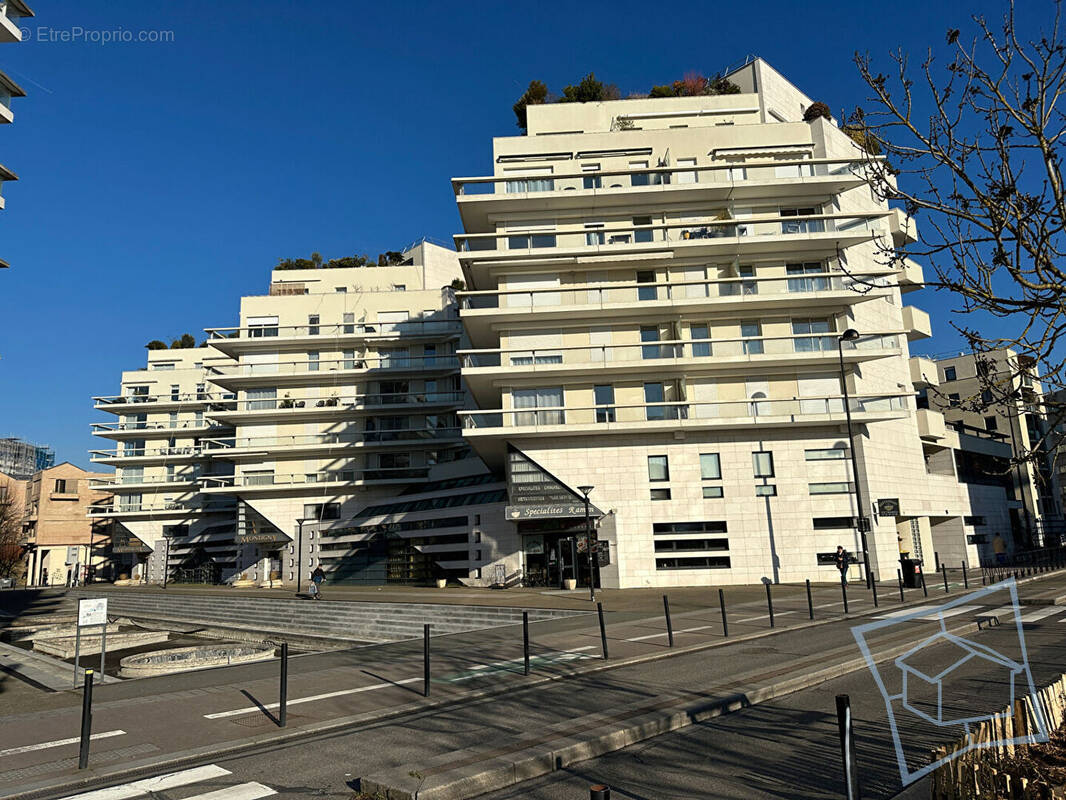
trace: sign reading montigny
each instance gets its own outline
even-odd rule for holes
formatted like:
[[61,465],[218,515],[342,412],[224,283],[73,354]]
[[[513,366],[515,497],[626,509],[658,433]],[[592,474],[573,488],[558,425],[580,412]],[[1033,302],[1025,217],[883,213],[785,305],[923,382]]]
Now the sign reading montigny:
[[78,626],[106,625],[107,621],[107,598],[79,599],[78,612]]

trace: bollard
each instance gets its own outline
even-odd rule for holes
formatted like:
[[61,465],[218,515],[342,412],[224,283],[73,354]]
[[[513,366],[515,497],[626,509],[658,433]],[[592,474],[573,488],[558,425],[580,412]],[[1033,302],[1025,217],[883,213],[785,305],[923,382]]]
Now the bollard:
[[83,699],[78,769],[85,769],[88,765],[90,743],[92,723],[92,698],[94,678],[93,669],[86,669],[84,673],[83,692]]
[[810,579],[806,579],[806,592],[808,605],[809,617],[812,621],[814,618],[814,611]]
[[899,586],[900,602],[905,602],[904,585],[902,575],[902,571],[898,569],[897,572],[898,582]]
[[876,576],[871,572],[871,584],[873,602],[876,609],[879,605],[877,591],[877,585]]
[[771,628],[775,627],[774,613],[771,592],[771,583],[766,583],[765,585],[768,609],[769,617],[769,623]]
[[964,584],[964,589],[968,591],[968,585],[967,566],[965,560],[962,563],[962,572]]
[[597,602],[597,608],[601,640],[603,660],[608,660],[608,648],[603,611],[602,602]]
[[523,611],[523,641],[524,663],[524,673],[527,677],[530,673],[530,657],[529,634],[529,630],[528,611]]
[[861,790],[859,782],[859,774],[854,745],[854,734],[849,695],[836,695],[836,702],[838,721],[838,726],[844,769],[845,797],[849,800],[858,800],[861,796]]
[[669,605],[668,596],[664,594],[663,597],[664,608],[667,630],[669,647],[674,647],[674,638]]
[[611,800],[611,792],[609,786],[602,784],[599,784],[590,786],[589,793],[590,800]]
[[723,589],[718,589],[723,629],[723,635],[728,638],[728,625],[726,608]]
[[982,586],[986,586],[986,576],[984,568],[982,568],[981,573],[981,580]]
[[424,697],[430,697],[430,677],[431,673],[430,658],[430,632],[431,628],[430,624],[424,624]]
[[946,565],[941,565],[941,569],[943,578],[944,590],[946,594],[949,593],[948,581],[947,576],[946,569]]
[[283,642],[281,646],[280,680],[279,703],[279,710],[278,723],[280,727],[286,727],[287,721],[287,689],[288,667],[288,642]]
[[924,575],[925,574],[923,569],[919,574],[920,574],[923,593],[923,596],[927,598],[928,596],[928,591]]
[[844,613],[846,616],[849,612],[847,593],[847,584],[842,581],[841,584]]
[[941,564],[939,560],[939,556],[938,552],[934,552],[934,568],[936,571],[940,571]]

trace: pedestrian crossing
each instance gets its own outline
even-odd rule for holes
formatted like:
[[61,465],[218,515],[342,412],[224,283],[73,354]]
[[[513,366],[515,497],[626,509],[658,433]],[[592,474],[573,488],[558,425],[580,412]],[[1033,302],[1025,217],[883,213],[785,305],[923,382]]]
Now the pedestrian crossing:
[[[1008,605],[992,608],[980,605],[964,605],[940,610],[941,607],[933,605],[920,605],[875,615],[875,619],[898,619],[910,621],[935,622],[939,620],[968,614],[975,617],[979,615],[997,616],[1003,624],[1014,620],[1015,606]],[[1019,617],[1022,623],[1034,623],[1058,615],[1065,615],[1058,621],[1066,623],[1066,606],[1021,606]]]
[[[154,800],[256,800],[278,794],[274,789],[257,782],[236,783],[218,788],[218,784],[233,780],[231,772],[215,764],[211,764],[138,780],[124,784],[65,797],[60,800],[133,800],[137,798],[150,798]],[[189,790],[197,793],[188,794]]]

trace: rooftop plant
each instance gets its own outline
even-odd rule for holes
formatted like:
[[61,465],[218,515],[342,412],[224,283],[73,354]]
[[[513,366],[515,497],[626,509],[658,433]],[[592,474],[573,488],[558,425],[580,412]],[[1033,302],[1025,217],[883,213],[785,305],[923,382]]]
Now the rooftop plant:
[[805,109],[803,119],[806,122],[811,122],[820,117],[828,120],[832,120],[832,114],[828,105],[822,102],[814,102]]
[[353,255],[324,261],[321,255],[317,252],[312,253],[310,258],[281,258],[275,268],[277,270],[333,269],[342,268],[359,268],[369,266],[396,266],[404,263],[403,253],[398,251],[387,251],[380,254],[374,259],[368,255]]

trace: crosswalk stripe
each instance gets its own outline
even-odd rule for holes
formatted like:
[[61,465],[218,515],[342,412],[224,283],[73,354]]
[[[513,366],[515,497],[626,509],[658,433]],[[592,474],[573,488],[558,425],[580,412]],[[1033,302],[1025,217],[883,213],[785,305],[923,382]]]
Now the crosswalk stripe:
[[946,618],[979,610],[980,606],[959,606],[940,611],[937,606],[917,606],[909,609],[901,609],[877,616],[878,619],[893,619],[907,617],[915,620],[928,621],[936,621],[941,618]]
[[[763,615],[741,619],[733,620],[736,624],[756,621],[764,619],[769,619],[769,614],[763,614]],[[792,611],[779,611],[774,614],[775,618],[796,613]]]
[[1033,622],[1048,617],[1066,610],[1062,607],[1050,606],[1036,609],[1022,614],[1021,617],[1022,622]]
[[[2,750],[0,750],[0,757],[30,752],[67,745],[76,744],[80,742],[80,737],[73,737],[65,739],[30,745],[26,745]],[[126,732],[122,730],[114,730],[90,735],[90,740],[96,740],[125,735]]]
[[185,800],[255,800],[277,794],[274,790],[262,784],[255,782],[249,782],[186,798]]
[[144,779],[121,785],[65,797],[60,800],[126,800],[211,779],[231,775],[229,771],[213,764]]

